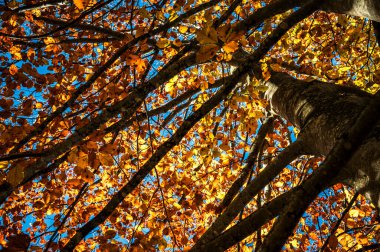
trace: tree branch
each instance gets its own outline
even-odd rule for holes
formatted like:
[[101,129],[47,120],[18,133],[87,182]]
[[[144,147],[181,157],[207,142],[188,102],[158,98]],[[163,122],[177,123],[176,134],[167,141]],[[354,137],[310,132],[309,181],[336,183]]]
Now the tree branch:
[[253,233],[269,221],[279,215],[283,209],[286,205],[288,200],[291,196],[297,189],[297,187],[287,192],[282,194],[271,201],[265,204],[247,217],[238,223],[214,238],[194,251],[200,251],[204,252],[211,251],[225,251],[236,243],[240,242]]
[[253,167],[258,155],[260,147],[261,147],[266,135],[273,129],[274,118],[270,117],[263,123],[258,133],[253,147],[247,159],[245,167],[242,170],[238,179],[237,178],[229,189],[220,205],[218,210],[221,211],[225,209],[231,202],[245,182],[249,174]]
[[279,251],[283,246],[297,224],[302,215],[310,204],[325,187],[330,184],[340,171],[349,161],[362,142],[369,134],[375,126],[380,116],[380,93],[379,91],[365,108],[357,119],[354,125],[346,133],[345,132],[329,154],[324,162],[311,178],[305,181],[302,185],[301,189],[290,199],[287,207],[284,212],[275,223],[263,245],[259,251]]
[[[330,237],[334,235],[336,231],[339,227],[345,216],[352,207],[359,195],[359,194],[357,191],[351,200],[348,205],[342,213],[340,218],[338,220],[334,225],[333,229],[330,232],[329,236],[328,236],[320,250],[322,252],[326,249],[325,248],[329,245]],[[332,249],[334,249],[333,247]]]
[[258,176],[248,184],[244,190],[238,194],[234,200],[230,203],[226,209],[214,222],[202,236],[190,251],[202,251],[201,247],[205,246],[223,231],[244,208],[257,193],[275,178],[282,170],[282,169],[300,155],[302,154],[303,143],[299,139],[286,148],[258,174]]

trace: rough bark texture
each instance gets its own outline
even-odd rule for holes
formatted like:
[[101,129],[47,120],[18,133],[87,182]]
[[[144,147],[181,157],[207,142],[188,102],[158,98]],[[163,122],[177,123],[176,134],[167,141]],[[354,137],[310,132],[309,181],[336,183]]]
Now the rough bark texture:
[[327,11],[338,13],[346,14],[355,16],[367,18],[374,21],[380,22],[380,0],[335,0],[333,1],[329,1],[324,5],[323,9]]
[[[297,80],[286,74],[282,73],[274,73],[268,83],[269,87],[267,95],[270,100],[272,110],[276,113],[285,118],[301,129],[301,134],[309,153],[317,155],[327,155],[336,143],[351,126],[365,106],[372,99],[376,99],[371,95],[358,89],[349,87],[334,85],[317,81],[308,82]],[[352,158],[350,162],[341,170],[334,183],[341,182],[353,187],[359,192],[362,193],[378,207],[380,207],[380,149],[378,148],[380,143],[380,124],[378,123],[375,128],[366,139]]]

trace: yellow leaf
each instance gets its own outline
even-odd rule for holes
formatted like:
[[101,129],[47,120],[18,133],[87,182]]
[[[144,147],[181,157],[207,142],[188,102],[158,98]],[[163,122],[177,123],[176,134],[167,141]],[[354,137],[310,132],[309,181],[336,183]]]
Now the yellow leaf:
[[20,52],[21,50],[21,48],[17,46],[12,46],[9,51],[12,55],[15,60],[21,60],[22,58],[22,56]]
[[0,169],[3,169],[8,167],[8,161],[1,161],[0,164]]
[[52,37],[47,37],[44,39],[44,43],[47,45],[51,44],[55,44],[55,39]]
[[175,97],[177,93],[177,91],[176,84],[178,79],[178,75],[175,76],[170,80],[169,81],[165,86],[165,91],[169,93],[171,97]]
[[279,188],[282,188],[284,186],[284,182],[283,181],[279,181],[275,183],[275,186]]
[[256,85],[254,89],[260,91],[264,92],[267,91],[268,87],[269,86],[263,85],[258,85],[257,87]]
[[339,68],[339,72],[345,72],[350,70],[352,68],[349,66],[345,66],[347,67],[343,67]]
[[298,248],[299,246],[298,241],[294,239],[289,243],[295,248]]
[[136,55],[131,54],[127,56],[126,60],[127,64],[131,66],[135,66],[137,71],[140,73],[144,71],[146,69],[146,65],[145,61],[138,56]]
[[188,27],[181,25],[179,28],[179,32],[183,34],[187,32],[188,28]]
[[237,42],[236,41],[232,41],[227,43],[223,46],[223,50],[227,53],[232,53],[236,51],[237,50],[239,46]]
[[197,40],[203,45],[218,44],[217,32],[216,31],[214,28],[210,28],[208,29],[199,30],[196,32]]
[[37,102],[35,105],[35,106],[37,109],[41,109],[43,106],[44,105],[40,102]]
[[347,234],[343,234],[338,237],[339,244],[340,243],[343,247],[343,249],[346,249],[350,247],[355,241],[351,235]]
[[357,209],[351,209],[349,212],[349,216],[355,218],[357,218],[359,215],[359,210]]

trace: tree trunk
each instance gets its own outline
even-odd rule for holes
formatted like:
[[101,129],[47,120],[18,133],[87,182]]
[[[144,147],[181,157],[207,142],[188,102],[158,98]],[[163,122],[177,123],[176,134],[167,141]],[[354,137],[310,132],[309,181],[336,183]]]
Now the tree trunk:
[[[295,79],[284,73],[273,73],[267,85],[269,86],[266,94],[270,102],[272,111],[277,114],[285,118],[299,128],[307,149],[308,153],[315,155],[327,155],[340,137],[344,137],[345,132],[349,129],[367,103],[374,98],[372,95],[355,88],[330,84],[317,81],[308,82]],[[334,183],[342,182],[352,187],[359,192],[365,195],[375,206],[380,207],[380,125],[379,121],[372,133],[369,135],[349,162],[346,167],[342,168]]]
[[380,0],[334,0],[332,1],[327,1],[323,8],[324,10],[337,13],[346,14],[360,17],[367,18],[374,21],[380,22]]

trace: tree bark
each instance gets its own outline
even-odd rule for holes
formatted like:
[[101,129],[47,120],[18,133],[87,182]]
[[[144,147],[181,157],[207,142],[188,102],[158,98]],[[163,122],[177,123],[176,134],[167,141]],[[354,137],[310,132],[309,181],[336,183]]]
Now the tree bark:
[[380,1],[376,0],[336,0],[332,1],[327,1],[322,10],[338,13],[351,15],[360,17],[367,18],[374,21],[380,22]]
[[[365,106],[369,103],[371,99],[376,99],[374,96],[358,89],[344,86],[334,85],[317,81],[308,82],[295,79],[284,73],[273,73],[267,84],[269,87],[266,94],[270,102],[272,111],[277,114],[285,118],[297,127],[301,129],[300,135],[305,143],[308,153],[319,155],[327,155],[332,149],[338,140],[343,137],[345,133],[353,124]],[[372,201],[375,206],[380,207],[380,124],[378,121],[375,127],[359,148],[346,166],[342,167],[338,175],[331,185],[340,182],[349,185]]]

